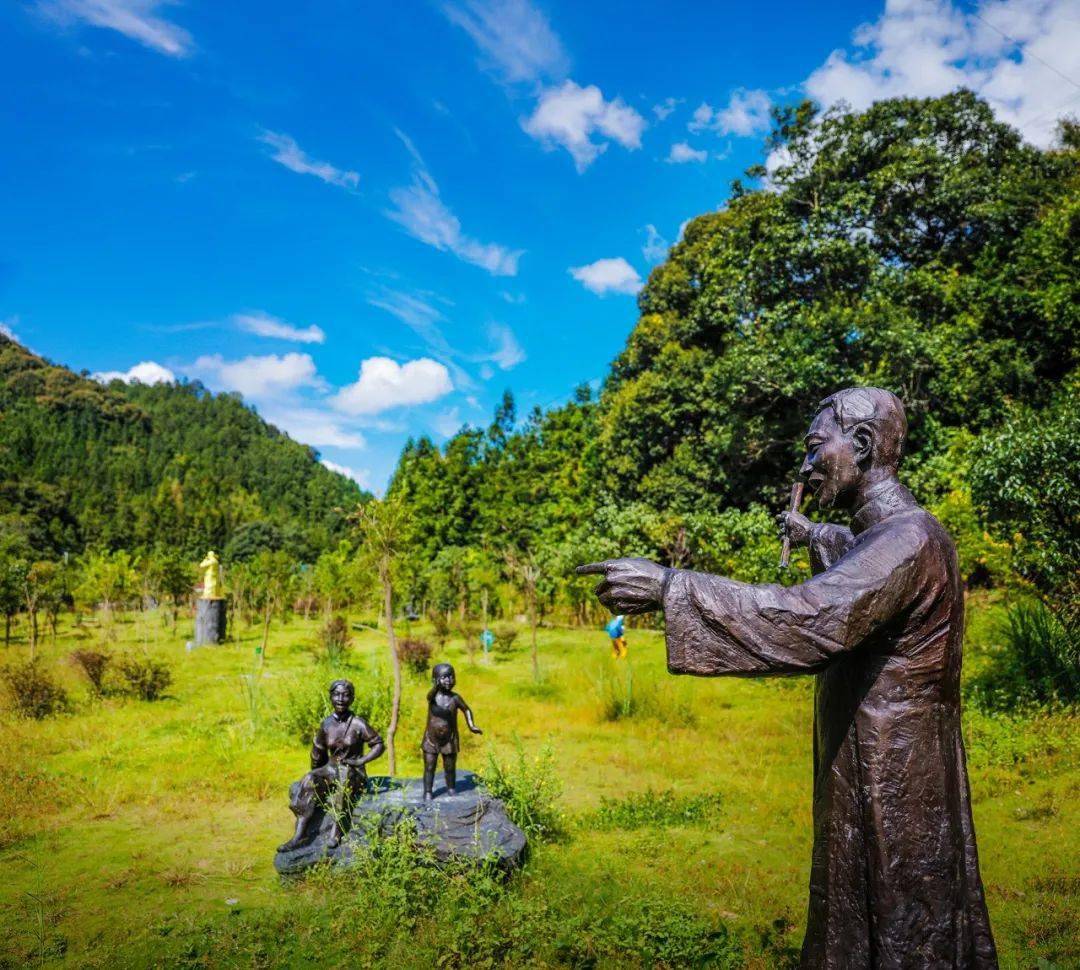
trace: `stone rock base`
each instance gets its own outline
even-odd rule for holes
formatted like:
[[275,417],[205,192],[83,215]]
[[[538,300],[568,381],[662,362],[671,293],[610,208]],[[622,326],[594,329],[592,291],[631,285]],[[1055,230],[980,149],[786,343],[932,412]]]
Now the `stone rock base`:
[[218,644],[224,642],[226,637],[227,617],[227,601],[223,599],[206,599],[198,598],[196,602],[195,633],[195,642],[197,646],[207,644]]
[[321,811],[308,826],[316,835],[295,849],[275,854],[274,866],[280,874],[295,874],[323,860],[345,865],[352,860],[355,853],[364,851],[366,833],[370,827],[389,835],[403,818],[411,818],[416,826],[418,842],[432,849],[439,862],[459,858],[474,860],[493,858],[509,869],[522,864],[526,847],[526,836],[507,816],[503,804],[480,787],[471,772],[458,771],[456,795],[448,795],[441,774],[437,776],[432,802],[423,802],[422,779],[379,777],[369,778],[369,795],[359,798],[352,812],[352,825],[340,844],[332,849],[327,846],[333,830],[333,820]]

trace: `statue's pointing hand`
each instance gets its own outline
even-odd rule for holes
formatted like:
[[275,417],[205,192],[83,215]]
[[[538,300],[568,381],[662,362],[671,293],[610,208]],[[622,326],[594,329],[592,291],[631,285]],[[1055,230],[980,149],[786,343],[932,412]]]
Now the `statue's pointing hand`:
[[667,580],[671,570],[644,558],[620,558],[578,566],[576,571],[578,575],[603,574],[604,578],[596,588],[595,592],[601,603],[614,613],[631,615],[645,613],[659,609],[662,604]]

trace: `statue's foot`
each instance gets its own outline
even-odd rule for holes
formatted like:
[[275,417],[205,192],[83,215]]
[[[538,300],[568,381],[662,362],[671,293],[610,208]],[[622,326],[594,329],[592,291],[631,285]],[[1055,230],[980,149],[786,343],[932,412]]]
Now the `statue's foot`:
[[424,791],[423,801],[427,802],[431,801],[433,797],[432,792],[428,791]]
[[278,846],[278,852],[289,852],[295,849],[300,845],[301,839],[295,836]]

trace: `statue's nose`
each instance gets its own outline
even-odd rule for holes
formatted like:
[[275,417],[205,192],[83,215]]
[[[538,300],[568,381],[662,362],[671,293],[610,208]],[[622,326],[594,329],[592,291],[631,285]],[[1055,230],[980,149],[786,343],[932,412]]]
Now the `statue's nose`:
[[806,457],[803,462],[799,472],[800,476],[804,478],[808,476],[813,469],[813,467],[809,457]]

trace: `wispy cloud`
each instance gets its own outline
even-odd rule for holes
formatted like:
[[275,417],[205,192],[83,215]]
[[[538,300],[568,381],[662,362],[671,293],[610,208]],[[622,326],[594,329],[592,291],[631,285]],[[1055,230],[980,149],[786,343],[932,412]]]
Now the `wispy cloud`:
[[570,79],[558,86],[547,89],[541,94],[534,112],[522,121],[523,129],[548,149],[562,147],[571,154],[578,172],[582,172],[606,150],[609,142],[593,138],[610,138],[630,150],[641,148],[641,136],[646,126],[645,118],[617,97],[608,102],[596,85],[581,87]]
[[231,319],[238,329],[263,337],[306,343],[322,344],[325,340],[325,332],[316,325],[301,328],[261,311],[255,311],[244,313],[234,314]]
[[162,383],[172,383],[176,381],[176,376],[172,370],[153,361],[143,361],[133,366],[126,371],[107,371],[92,373],[92,378],[102,383],[108,383],[114,380],[120,380],[128,384],[139,383],[148,385]]
[[460,409],[456,406],[444,410],[435,416],[431,423],[437,434],[445,438],[451,437],[459,430],[465,422],[461,418]]
[[19,341],[20,339],[17,335],[14,328],[18,322],[18,317],[12,317],[0,322],[0,335],[14,341]]
[[328,408],[324,401],[317,401],[308,406],[286,395],[282,399],[260,404],[260,412],[267,421],[286,433],[296,441],[316,447],[333,447],[357,449],[366,448],[367,442],[362,433],[349,425],[341,416]]
[[669,243],[652,224],[647,224],[644,228],[646,235],[646,241],[642,248],[642,253],[645,259],[652,263],[660,262],[666,258],[669,248]]
[[343,413],[351,415],[374,415],[393,408],[429,403],[451,392],[454,388],[447,368],[439,362],[428,358],[421,358],[400,364],[389,357],[372,357],[362,361],[357,381],[340,389],[332,400],[333,405]]
[[726,107],[715,109],[705,101],[694,112],[687,128],[692,132],[711,130],[723,135],[746,137],[760,134],[769,128],[772,101],[768,93],[760,89],[740,89],[733,91]]
[[935,97],[964,86],[988,100],[1000,118],[1014,125],[1034,144],[1045,146],[1052,142],[1058,118],[1076,105],[1080,78],[1080,21],[1075,0],[987,0],[962,7],[947,0],[912,0],[888,3],[877,21],[859,26],[853,33],[851,48],[834,50],[803,84],[807,94],[827,106],[843,100],[859,111],[879,99],[898,96]]
[[699,150],[693,148],[686,142],[673,143],[665,161],[671,164],[698,163],[704,162],[708,155],[707,151],[703,149]]
[[351,190],[356,188],[359,182],[359,174],[354,171],[340,169],[328,162],[313,159],[302,149],[292,137],[286,134],[265,130],[258,136],[258,140],[267,145],[273,150],[270,155],[272,159],[295,173],[312,175],[327,183]]
[[366,469],[355,469],[351,467],[340,464],[324,458],[320,463],[329,470],[350,479],[362,488],[367,490],[371,490],[370,474]]
[[587,289],[596,294],[602,296],[611,293],[634,295],[640,290],[643,284],[638,272],[623,257],[600,259],[590,264],[569,268],[570,275]]
[[568,69],[569,59],[559,38],[552,29],[545,15],[527,0],[461,0],[444,4],[442,9],[448,19],[466,32],[478,47],[481,55],[481,65],[509,83],[535,82],[544,78],[562,78]]
[[490,337],[495,345],[494,350],[486,356],[486,360],[493,362],[502,370],[509,370],[526,360],[526,354],[510,328],[504,325],[492,323],[488,328]]
[[442,200],[438,186],[410,140],[402,134],[402,139],[415,161],[412,185],[392,189],[389,196],[394,208],[386,210],[387,217],[397,223],[413,237],[437,249],[450,252],[465,262],[479,266],[495,276],[513,276],[517,274],[519,261],[524,250],[512,250],[497,243],[482,243],[463,232],[460,221]]
[[671,115],[682,102],[682,99],[677,99],[673,97],[667,97],[664,101],[654,105],[652,110],[658,121],[663,122]]
[[38,0],[37,9],[55,22],[64,26],[79,23],[115,31],[149,48],[166,55],[179,58],[189,55],[194,47],[192,37],[186,30],[159,15],[159,9],[171,5],[169,0]]

